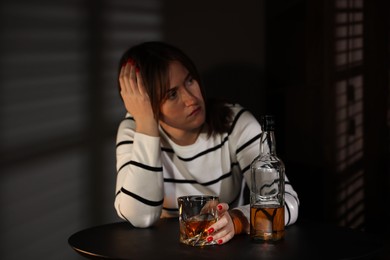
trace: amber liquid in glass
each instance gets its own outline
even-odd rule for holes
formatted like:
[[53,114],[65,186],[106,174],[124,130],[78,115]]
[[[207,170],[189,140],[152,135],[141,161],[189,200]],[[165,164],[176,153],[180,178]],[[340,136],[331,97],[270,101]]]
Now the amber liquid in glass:
[[267,241],[271,242],[280,240],[284,238],[284,229],[285,225],[284,220],[284,206],[271,206],[264,207],[256,206],[251,206],[250,211],[250,235],[252,240],[257,241]]
[[200,219],[198,216],[185,220],[187,221],[181,221],[180,226],[180,239],[183,243],[195,246],[200,246],[204,245],[209,244],[206,239],[208,235],[207,229],[218,220],[210,214],[204,214]]

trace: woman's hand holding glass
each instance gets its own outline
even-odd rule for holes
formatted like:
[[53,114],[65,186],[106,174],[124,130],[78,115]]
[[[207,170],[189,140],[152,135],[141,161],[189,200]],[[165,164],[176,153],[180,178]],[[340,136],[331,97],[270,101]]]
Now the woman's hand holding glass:
[[158,124],[157,120],[154,115],[149,96],[146,90],[142,80],[142,76],[139,69],[136,65],[134,61],[130,59],[122,66],[119,77],[119,81],[121,90],[120,93],[125,105],[127,111],[133,116],[136,123],[136,131],[145,134],[152,136],[158,136]]
[[219,218],[218,221],[209,228],[208,231],[209,237],[208,235],[207,239],[209,242],[214,240],[215,241],[219,244],[223,244],[227,242],[234,237],[235,233],[234,225],[233,221],[228,212],[229,207],[227,203],[221,203],[217,205],[218,211]]

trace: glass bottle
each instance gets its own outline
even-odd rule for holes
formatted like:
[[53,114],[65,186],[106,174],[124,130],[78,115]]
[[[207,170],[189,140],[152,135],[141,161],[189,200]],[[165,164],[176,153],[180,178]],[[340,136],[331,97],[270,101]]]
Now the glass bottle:
[[284,233],[285,223],[284,218],[285,214],[284,209],[284,182],[285,166],[281,159],[276,154],[275,131],[275,118],[271,115],[266,115],[261,117],[262,132],[260,138],[260,153],[253,161],[251,165],[251,180],[250,203],[250,234],[251,240],[259,242],[274,242],[284,238]]

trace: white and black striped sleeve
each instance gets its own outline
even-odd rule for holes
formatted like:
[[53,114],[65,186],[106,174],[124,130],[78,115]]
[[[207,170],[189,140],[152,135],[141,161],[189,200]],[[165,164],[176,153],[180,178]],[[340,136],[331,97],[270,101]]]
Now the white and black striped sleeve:
[[164,192],[163,185],[163,179],[161,157],[160,138],[147,135],[135,132],[135,121],[129,116],[122,121],[119,127],[117,136],[116,157],[117,178],[116,187],[115,208],[119,217],[126,220],[136,227],[148,227],[154,224],[160,217],[162,209],[163,197]]

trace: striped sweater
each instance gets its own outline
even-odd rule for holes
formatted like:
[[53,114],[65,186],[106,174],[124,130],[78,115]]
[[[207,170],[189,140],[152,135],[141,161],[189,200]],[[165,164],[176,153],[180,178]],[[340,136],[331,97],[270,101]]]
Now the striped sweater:
[[[200,194],[215,195],[220,197],[220,201],[228,203],[230,209],[235,208],[240,209],[249,220],[249,205],[244,205],[243,193],[245,182],[250,186],[250,164],[259,152],[259,140],[262,127],[250,112],[239,105],[230,105],[233,111],[233,120],[229,132],[208,137],[206,133],[201,133],[194,144],[185,146],[176,145],[160,127],[160,137],[154,137],[135,132],[135,122],[129,113],[120,124],[117,135],[117,146],[116,150],[117,162],[117,174],[115,206],[118,216],[137,227],[147,227],[152,225],[161,217],[178,217],[177,197],[184,195],[196,195]],[[285,184],[285,225],[293,224],[297,220],[299,201],[297,196],[286,175]]]

